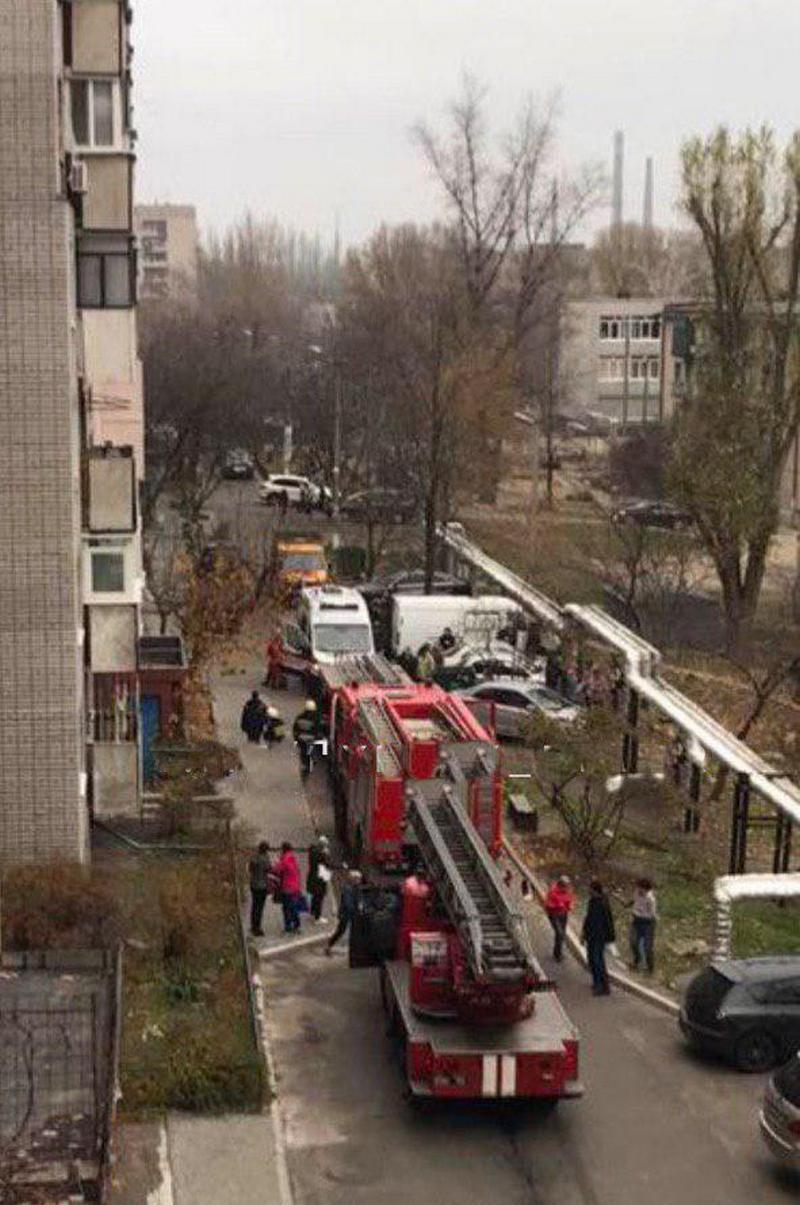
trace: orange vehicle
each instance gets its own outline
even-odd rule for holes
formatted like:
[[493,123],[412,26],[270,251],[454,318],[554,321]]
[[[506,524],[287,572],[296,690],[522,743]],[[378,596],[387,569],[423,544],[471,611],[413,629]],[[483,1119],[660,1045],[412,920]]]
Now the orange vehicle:
[[276,537],[273,547],[272,562],[273,579],[279,592],[284,593],[293,600],[303,587],[324,585],[329,581],[328,565],[323,541],[313,536],[282,533]]

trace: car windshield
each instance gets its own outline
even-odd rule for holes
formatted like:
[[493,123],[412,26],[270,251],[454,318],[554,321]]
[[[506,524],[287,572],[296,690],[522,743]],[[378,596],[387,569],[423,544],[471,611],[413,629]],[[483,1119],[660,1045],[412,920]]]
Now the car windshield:
[[367,624],[356,623],[352,624],[320,624],[314,626],[314,647],[318,652],[327,653],[362,653],[371,651],[370,629]]
[[544,711],[558,711],[563,709],[569,705],[562,697],[546,688],[541,688],[532,692],[531,697],[533,702]]
[[800,1055],[797,1055],[774,1075],[775,1086],[779,1093],[795,1106],[800,1107]]
[[283,555],[282,560],[283,569],[287,571],[304,572],[312,572],[324,570],[326,566],[324,556],[320,552],[288,553]]

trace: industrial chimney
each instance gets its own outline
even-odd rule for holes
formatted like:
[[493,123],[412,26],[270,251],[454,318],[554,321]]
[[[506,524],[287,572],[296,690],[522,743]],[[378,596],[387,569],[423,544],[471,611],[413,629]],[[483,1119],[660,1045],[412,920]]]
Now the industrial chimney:
[[654,210],[654,185],[653,162],[652,157],[646,158],[643,208],[643,225],[645,229],[650,230],[653,228]]
[[614,135],[614,156],[613,179],[612,212],[612,227],[618,229],[622,225],[623,217],[623,183],[624,161],[624,132],[616,131]]

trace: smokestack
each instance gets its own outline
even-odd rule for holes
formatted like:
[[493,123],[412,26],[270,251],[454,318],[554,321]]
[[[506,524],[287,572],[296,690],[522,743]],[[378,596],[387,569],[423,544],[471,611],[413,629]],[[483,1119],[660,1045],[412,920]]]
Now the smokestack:
[[613,179],[612,212],[612,227],[617,229],[621,226],[623,219],[623,183],[624,161],[624,133],[619,130],[614,133],[614,156]]
[[643,225],[645,229],[649,230],[653,229],[654,187],[653,160],[651,156],[646,158],[643,209]]

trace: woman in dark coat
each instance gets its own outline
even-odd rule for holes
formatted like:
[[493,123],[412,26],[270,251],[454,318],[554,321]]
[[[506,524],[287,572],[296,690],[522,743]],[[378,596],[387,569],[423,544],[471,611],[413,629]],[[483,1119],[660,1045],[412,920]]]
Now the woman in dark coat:
[[598,995],[608,995],[610,991],[608,975],[605,960],[605,947],[616,940],[614,921],[609,901],[601,882],[595,879],[590,883],[590,896],[582,930],[582,940],[586,947],[588,964],[593,983],[593,994]]
[[267,717],[266,707],[257,691],[253,691],[243,708],[240,723],[241,728],[251,743],[258,743],[261,739]]

